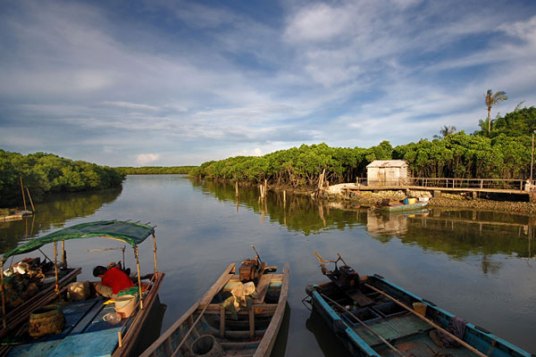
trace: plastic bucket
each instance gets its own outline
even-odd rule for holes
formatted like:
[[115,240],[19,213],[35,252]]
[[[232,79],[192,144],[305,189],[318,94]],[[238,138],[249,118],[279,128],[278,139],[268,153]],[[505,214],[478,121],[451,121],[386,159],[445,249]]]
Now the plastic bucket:
[[427,305],[423,303],[419,302],[415,302],[414,304],[413,302],[413,307],[414,311],[423,316],[427,315],[426,314]]
[[122,295],[115,298],[115,311],[120,314],[122,318],[127,318],[131,316],[135,309],[137,304],[137,295]]
[[417,199],[415,198],[409,198],[408,200],[408,204],[415,204],[417,201]]

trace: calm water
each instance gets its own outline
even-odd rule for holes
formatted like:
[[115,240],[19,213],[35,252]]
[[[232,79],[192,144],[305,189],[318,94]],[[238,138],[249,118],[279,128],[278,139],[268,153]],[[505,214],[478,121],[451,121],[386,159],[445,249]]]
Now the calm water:
[[[290,261],[291,279],[287,317],[274,352],[278,356],[344,356],[345,352],[336,346],[336,341],[320,322],[310,318],[310,312],[301,302],[306,284],[325,280],[312,253],[317,251],[326,258],[335,258],[337,253],[362,274],[378,273],[399,285],[532,352],[536,352],[534,327],[536,320],[536,278],[535,241],[531,239],[533,222],[527,217],[474,211],[434,210],[426,213],[384,216],[352,208],[326,204],[319,205],[306,197],[288,195],[283,206],[283,196],[273,194],[261,205],[255,191],[241,191],[239,200],[235,198],[234,188],[206,183],[193,183],[183,176],[129,176],[121,190],[57,197],[53,201],[38,206],[39,213],[33,218],[18,222],[0,223],[0,252],[13,247],[18,240],[50,232],[62,226],[102,219],[129,219],[156,224],[159,269],[167,274],[160,292],[161,301],[168,306],[161,327],[166,329],[209,288],[227,264],[254,255],[250,245],[255,245],[263,260],[274,266]],[[86,268],[80,279],[91,279],[91,267],[121,258],[121,250],[91,250],[96,247],[105,248],[122,247],[114,242],[92,240],[67,242],[68,262]],[[148,241],[141,248],[143,267],[149,272],[152,268],[152,246]],[[134,266],[131,253],[127,248],[127,264]]]

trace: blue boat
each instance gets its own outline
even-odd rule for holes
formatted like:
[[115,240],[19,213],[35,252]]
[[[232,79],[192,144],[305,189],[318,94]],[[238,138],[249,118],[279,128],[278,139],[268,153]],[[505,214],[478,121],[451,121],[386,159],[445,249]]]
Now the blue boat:
[[[361,276],[343,261],[340,254],[337,260],[325,260],[315,253],[321,264],[322,272],[331,280],[318,285],[307,286],[307,295],[305,301],[312,305],[313,313],[318,313],[326,324],[330,328],[352,356],[488,356],[495,357],[518,356],[530,357],[534,355],[484,329],[467,322],[430,302],[388,281],[379,275]],[[329,271],[326,267],[325,263],[334,263],[334,269]],[[338,266],[339,261],[344,265]]]
[[[2,255],[2,262],[13,256],[26,254],[37,250],[44,254],[40,247],[50,244],[54,244],[54,255],[53,259],[56,278],[55,288],[44,298],[39,300],[40,304],[33,306],[33,310],[27,312],[27,316],[16,325],[10,326],[8,335],[1,340],[0,355],[17,356],[125,356],[136,355],[151,343],[144,338],[146,325],[159,310],[160,305],[158,291],[165,273],[157,271],[156,238],[153,226],[134,222],[110,220],[85,223],[58,230],[45,236],[30,240]],[[65,250],[59,254],[57,246],[60,241],[63,250],[68,239],[102,238],[114,240],[131,245],[136,263],[136,273],[132,277],[134,287],[121,292],[110,299],[95,294],[91,282],[75,282],[63,287],[57,282],[61,270],[68,269]],[[153,237],[154,272],[141,276],[138,247],[149,235]],[[117,265],[123,268],[125,263],[123,254],[123,263]],[[62,256],[61,263],[58,255]]]

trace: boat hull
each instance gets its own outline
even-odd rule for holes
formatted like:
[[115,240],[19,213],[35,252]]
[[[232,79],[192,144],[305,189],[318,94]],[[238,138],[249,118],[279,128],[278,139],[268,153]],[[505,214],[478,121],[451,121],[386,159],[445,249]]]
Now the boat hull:
[[141,356],[188,356],[194,353],[198,342],[204,339],[210,342],[212,348],[208,351],[203,351],[202,355],[210,355],[216,351],[218,356],[229,356],[233,355],[248,356],[269,356],[272,350],[283,320],[288,294],[288,267],[280,274],[270,273],[262,275],[257,285],[257,294],[250,308],[239,309],[235,316],[226,309],[222,305],[229,291],[240,282],[239,275],[235,274],[235,264],[229,264],[223,273],[204,296],[196,303],[149,347]]
[[[462,320],[432,303],[401,288],[379,276],[375,275],[370,277],[358,290],[345,291],[332,282],[327,283],[307,289],[314,312],[319,314],[330,329],[353,356],[396,356],[400,354],[422,356],[432,353],[456,356],[468,356],[483,355],[495,357],[518,356],[531,357],[531,354],[483,329]],[[458,342],[441,331],[464,331],[457,334]],[[464,330],[456,330],[460,325]]]

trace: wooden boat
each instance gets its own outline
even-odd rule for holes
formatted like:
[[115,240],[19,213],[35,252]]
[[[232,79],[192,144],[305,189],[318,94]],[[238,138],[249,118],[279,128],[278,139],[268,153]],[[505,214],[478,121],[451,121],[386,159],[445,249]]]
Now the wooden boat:
[[[243,264],[253,260],[244,261],[236,275],[234,263],[228,265],[223,273],[201,299],[197,302],[147,349],[141,356],[269,356],[271,352],[283,319],[288,293],[289,269],[286,265],[282,274],[276,274],[259,259],[258,255],[253,265],[258,273],[253,279],[243,274],[251,265]],[[235,315],[225,307],[235,297],[230,293],[250,279],[255,283],[255,294],[251,295],[248,306],[240,309]]]
[[[48,244],[54,244],[54,260],[55,280],[54,289],[43,298],[32,304],[33,309],[16,325],[10,326],[9,333],[3,339],[0,355],[17,356],[86,356],[101,355],[124,356],[136,354],[138,349],[144,350],[146,346],[138,346],[138,340],[143,330],[145,323],[159,304],[158,291],[164,274],[157,271],[156,248],[156,238],[153,226],[138,223],[112,220],[85,223],[62,229],[39,238],[28,241],[3,255],[2,262],[9,257],[35,251]],[[65,250],[61,256],[65,258],[59,263],[57,257],[57,243],[61,241],[63,250],[67,239],[105,238],[127,243],[133,247],[137,273],[133,280],[137,283],[127,294],[110,299],[95,295],[94,290],[89,282],[72,283],[84,286],[83,293],[75,294],[71,286],[63,286],[59,284],[60,271],[67,267]],[[154,273],[141,277],[138,247],[148,236],[153,236],[154,262]],[[3,314],[4,327],[8,323],[7,319],[8,315]]]
[[402,212],[419,210],[423,209],[427,206],[428,202],[405,203],[404,203],[400,202],[394,204],[392,203],[388,205],[378,207],[378,210],[385,212]]
[[[390,282],[378,275],[361,277],[339,257],[336,261],[325,261],[318,255],[323,273],[330,278],[329,282],[307,288],[308,302],[312,304],[313,313],[318,313],[352,356],[491,356],[495,357],[510,356],[534,356],[520,348],[471,323],[466,322],[432,303]],[[324,265],[328,262],[336,264],[334,270],[330,271]],[[337,262],[343,262],[343,266],[338,267]]]

